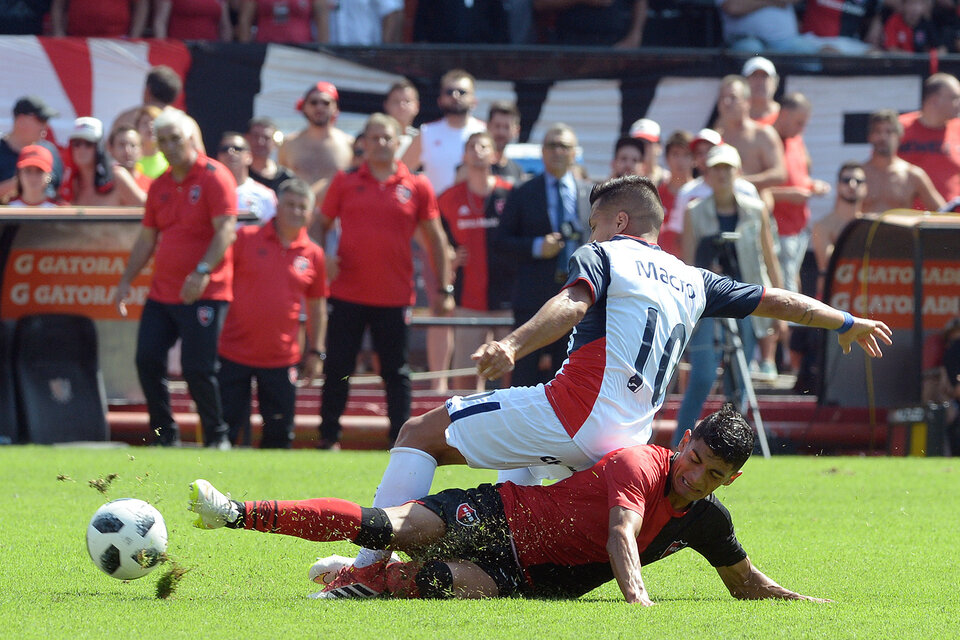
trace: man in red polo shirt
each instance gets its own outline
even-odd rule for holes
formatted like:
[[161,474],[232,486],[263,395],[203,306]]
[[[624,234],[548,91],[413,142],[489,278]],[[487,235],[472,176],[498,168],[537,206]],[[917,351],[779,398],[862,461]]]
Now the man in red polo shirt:
[[162,447],[179,445],[179,430],[172,416],[167,377],[167,353],[179,337],[182,341],[181,359],[183,375],[197,408],[207,446],[230,448],[216,375],[218,341],[232,293],[233,265],[229,248],[236,237],[236,181],[226,167],[198,152],[190,140],[190,123],[185,113],[168,109],[154,123],[159,148],[169,162],[169,169],[154,181],[148,193],[142,226],[117,289],[116,300],[119,313],[124,317],[133,279],[154,256],[153,279],[139,326],[136,357],[137,370],[150,416],[150,427]]
[[414,301],[411,239],[419,226],[429,243],[442,294],[439,311],[450,313],[454,306],[453,287],[448,256],[449,249],[441,223],[433,189],[425,177],[413,174],[395,156],[401,131],[399,123],[390,116],[377,113],[368,119],[363,132],[364,162],[358,169],[335,175],[322,205],[321,226],[325,232],[339,219],[341,230],[335,272],[331,274],[329,329],[330,336],[321,409],[321,448],[337,447],[341,429],[339,421],[345,408],[349,391],[349,376],[353,373],[364,330],[369,326],[386,390],[391,443],[410,414],[411,389],[407,361],[407,309]]
[[925,80],[923,84],[920,110],[900,115],[899,119],[903,129],[897,154],[900,158],[923,169],[927,173],[940,195],[947,201],[960,196],[960,116],[960,81],[948,73],[935,73]]
[[307,345],[301,380],[307,384],[322,371],[325,349],[327,284],[323,250],[308,237],[307,230],[316,200],[309,184],[295,177],[280,184],[276,216],[261,227],[249,226],[239,229],[234,247],[234,299],[225,323],[219,349],[221,365],[218,375],[231,442],[236,445],[242,433],[244,444],[251,444],[250,433],[251,380],[257,379],[257,394],[264,425],[260,448],[290,448],[293,437],[296,386],[298,381],[297,365],[301,362],[300,325],[302,301],[306,299],[307,325]]

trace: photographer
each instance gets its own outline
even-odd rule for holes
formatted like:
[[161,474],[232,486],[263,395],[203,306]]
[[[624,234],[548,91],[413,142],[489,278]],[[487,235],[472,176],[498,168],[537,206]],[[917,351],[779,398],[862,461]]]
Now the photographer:
[[[779,265],[775,252],[768,214],[762,201],[734,192],[734,182],[741,170],[740,154],[731,145],[719,144],[707,153],[705,181],[712,189],[712,194],[689,205],[686,211],[682,237],[683,259],[689,264],[712,270],[745,282],[777,287],[782,286]],[[719,333],[720,326],[714,319],[703,319],[698,323],[685,352],[691,367],[690,379],[677,418],[678,423],[673,445],[677,445],[684,431],[693,426],[700,414],[704,402],[715,380],[716,368],[722,356],[722,337]],[[761,318],[746,318],[738,322],[745,357],[748,362],[755,346],[757,334],[764,335],[769,327],[769,320]],[[742,380],[737,380],[737,384],[743,396]]]

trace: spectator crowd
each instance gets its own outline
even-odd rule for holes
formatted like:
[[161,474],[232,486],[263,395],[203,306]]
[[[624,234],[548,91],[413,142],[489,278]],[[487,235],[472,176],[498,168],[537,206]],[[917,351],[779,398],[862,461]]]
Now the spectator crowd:
[[500,0],[234,0],[37,0],[0,3],[0,34],[130,38],[150,37],[189,40],[375,45],[407,42],[543,44],[629,48],[644,46],[729,47],[737,51],[756,52],[763,50],[797,53],[831,52],[836,53],[960,51],[960,1],[951,0],[714,0]]
[[[960,81],[940,72],[924,81],[920,111],[901,115],[882,108],[868,118],[870,157],[842,163],[834,185],[813,178],[803,131],[816,106],[796,91],[775,100],[779,79],[772,61],[758,56],[721,82],[711,128],[662,132],[658,122],[641,118],[611,143],[611,176],[588,176],[578,162],[577,132],[563,122],[550,124],[541,142],[542,172],[528,176],[509,154],[521,131],[520,111],[512,102],[494,101],[487,113],[477,114],[476,80],[459,68],[442,75],[437,102],[442,118],[414,126],[421,105],[417,87],[406,80],[385,88],[382,113],[371,114],[360,132],[338,129],[339,92],[323,79],[306,88],[295,106],[303,118],[303,128],[284,136],[269,117],[252,118],[244,131],[221,131],[216,150],[205,150],[196,121],[172,106],[183,86],[169,67],[153,67],[146,78],[143,99],[108,124],[89,116],[77,118],[63,148],[53,143],[46,124],[56,114],[41,97],[26,95],[14,101],[12,127],[0,140],[0,201],[9,206],[137,206],[147,211],[116,299],[122,314],[133,277],[154,258],[153,285],[140,327],[136,362],[158,444],[179,444],[166,384],[166,352],[179,337],[183,342],[183,372],[201,417],[206,445],[249,445],[251,382],[255,380],[264,426],[263,447],[291,446],[296,387],[324,375],[319,446],[337,449],[350,381],[363,352],[373,352],[387,391],[391,443],[410,414],[409,312],[416,299],[413,256],[419,256],[427,303],[434,316],[478,319],[479,324],[431,327],[426,358],[432,371],[469,368],[474,349],[502,333],[500,318],[521,325],[565,285],[570,256],[591,237],[589,191],[597,178],[644,175],[657,187],[665,212],[659,247],[689,263],[748,282],[799,291],[804,261],[822,276],[843,226],[865,213],[900,207],[950,211],[960,200]],[[409,41],[540,42],[621,47],[680,44],[663,40],[672,20],[684,15],[684,2],[542,0],[476,3],[384,0],[331,3],[264,0],[120,0],[98,3],[54,0],[0,15],[0,31],[61,35],[369,44]],[[741,51],[818,52],[956,50],[958,9],[951,2],[833,3],[811,0],[801,9],[790,2],[717,0],[725,45]],[[748,318],[737,324],[756,379],[775,379],[781,370],[801,374],[812,366],[809,338],[782,323]],[[711,320],[699,324],[685,355],[692,365],[676,434],[692,427],[715,380],[723,329]],[[565,359],[566,337],[517,361],[511,384],[534,385],[550,380]],[[837,201],[829,216],[811,222],[809,200],[834,194]],[[461,376],[454,387],[483,389],[477,376]]]

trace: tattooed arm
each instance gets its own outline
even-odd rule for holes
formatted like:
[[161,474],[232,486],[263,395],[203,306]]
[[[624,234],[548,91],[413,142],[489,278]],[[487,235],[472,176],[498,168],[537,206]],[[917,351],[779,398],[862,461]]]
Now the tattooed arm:
[[807,326],[835,330],[839,331],[838,340],[844,353],[849,353],[854,342],[858,343],[870,357],[882,357],[879,341],[891,346],[892,331],[883,322],[853,316],[810,297],[782,289],[768,288],[753,315],[784,320]]

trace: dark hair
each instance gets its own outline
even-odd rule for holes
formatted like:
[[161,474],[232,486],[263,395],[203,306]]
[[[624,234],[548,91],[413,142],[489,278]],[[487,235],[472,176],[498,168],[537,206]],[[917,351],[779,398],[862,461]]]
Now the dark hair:
[[846,171],[853,170],[858,170],[863,171],[864,169],[862,163],[855,161],[847,161],[841,165],[838,171],[837,176],[838,181]]
[[272,118],[265,116],[251,118],[248,122],[246,129],[246,133],[249,133],[254,126],[261,126],[265,128],[271,128],[275,130],[277,129],[276,124]]
[[672,147],[681,146],[688,150],[694,137],[691,132],[682,129],[674,131],[667,139],[664,148],[666,154]]
[[315,195],[310,186],[307,182],[299,178],[294,177],[284,181],[278,186],[277,191],[278,197],[282,197],[285,193],[292,193],[307,198],[310,202],[314,202]]
[[231,130],[221,132],[221,136],[219,138],[219,142],[221,143],[227,138],[232,138],[236,137],[246,140],[244,134]]
[[613,178],[597,184],[591,190],[589,202],[597,207],[609,207],[626,212],[638,235],[642,235],[660,229],[664,218],[664,209],[657,188],[647,176],[628,175],[623,177]]
[[152,68],[148,74],[145,81],[146,87],[150,94],[157,100],[167,105],[172,104],[176,99],[182,90],[182,82],[179,76],[171,67],[164,65],[159,65]]
[[419,92],[415,85],[410,80],[404,79],[391,85],[386,94],[388,98],[393,92],[410,89],[413,90],[416,95],[418,102],[419,100]]
[[922,86],[921,103],[925,102],[928,98],[936,95],[949,84],[953,80],[957,80],[948,73],[939,72],[932,75],[925,79]]
[[903,136],[903,127],[899,120],[897,112],[891,109],[881,109],[870,114],[868,118],[868,133],[872,132],[876,124],[886,122],[893,124],[898,136]]
[[118,126],[109,134],[108,141],[109,146],[113,146],[115,140],[119,135],[124,134],[131,131],[137,133],[138,139],[140,135],[138,130],[134,126],[126,124],[122,124]]
[[789,110],[804,109],[809,109],[811,105],[808,99],[801,92],[790,92],[783,96],[780,101],[781,109]]
[[734,471],[739,470],[750,456],[753,450],[755,438],[753,430],[740,413],[736,411],[732,403],[727,402],[717,411],[704,418],[694,429],[691,436],[691,440],[701,440],[718,456],[725,462],[733,466]]
[[646,141],[628,136],[622,136],[615,142],[614,153],[615,157],[620,149],[627,146],[635,148],[640,154],[642,158],[645,154],[646,150]]
[[510,116],[518,123],[520,122],[521,115],[516,103],[505,100],[498,100],[491,103],[488,114],[488,121],[492,120],[495,115],[500,114]]

